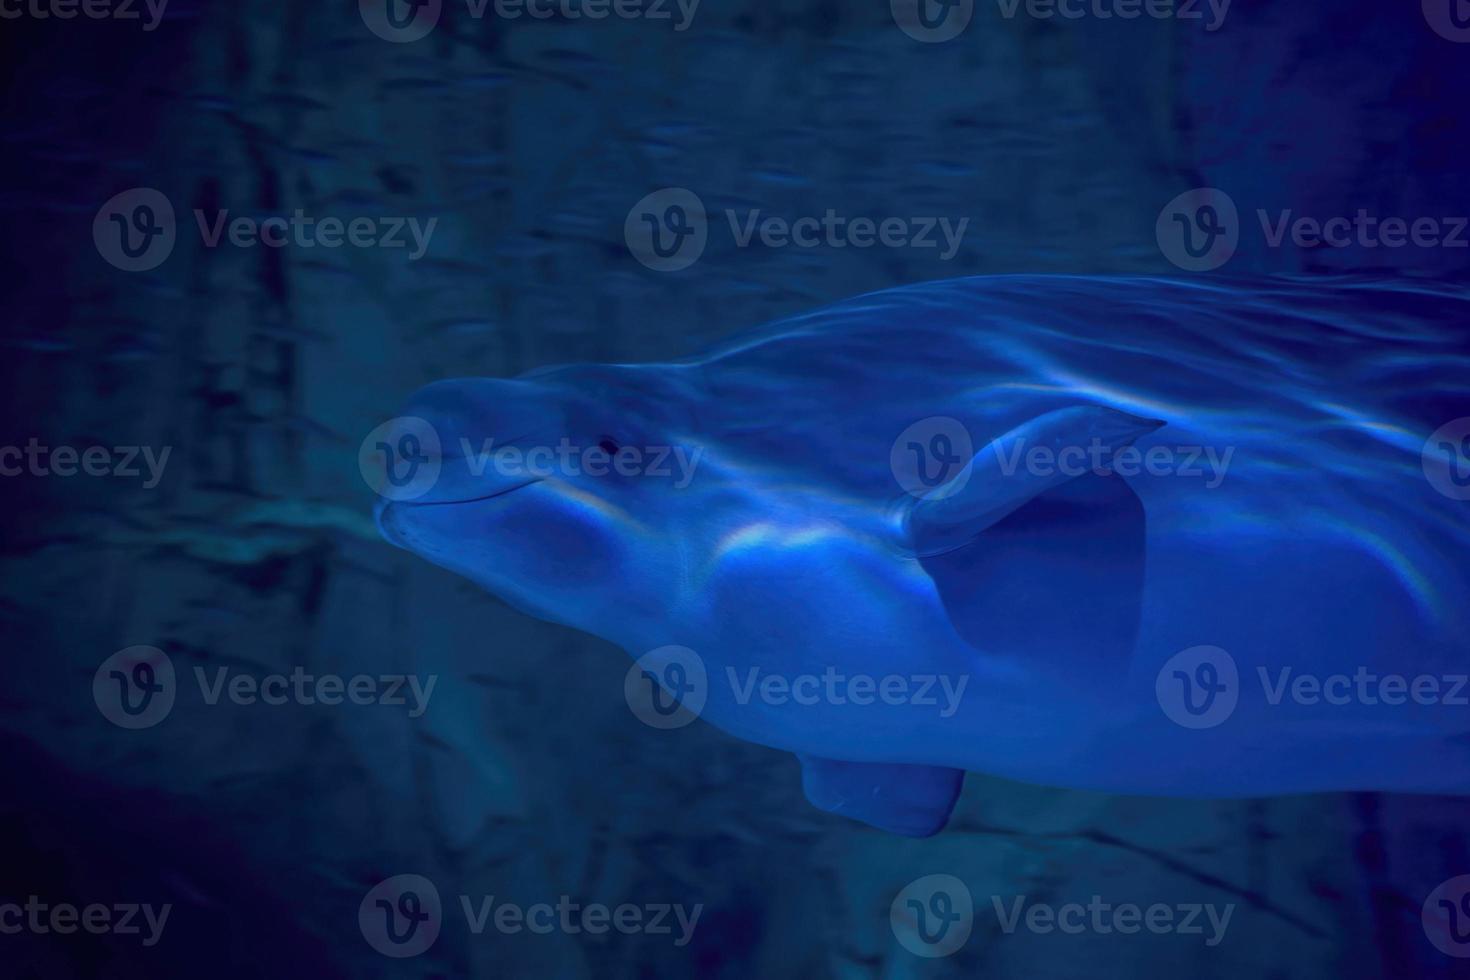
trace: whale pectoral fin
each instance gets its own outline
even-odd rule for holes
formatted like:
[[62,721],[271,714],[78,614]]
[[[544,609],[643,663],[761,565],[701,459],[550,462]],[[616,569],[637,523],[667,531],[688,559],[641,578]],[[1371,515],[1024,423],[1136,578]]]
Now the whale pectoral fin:
[[968,644],[1024,672],[1035,682],[1104,697],[1126,681],[1142,619],[1148,517],[1142,501],[1123,477],[1087,474],[1041,494],[977,536],[971,545],[918,559],[931,579],[955,630]]
[[960,793],[964,774],[961,770],[922,765],[842,762],[804,755],[799,755],[803,773],[803,789],[809,801],[821,810],[860,821],[883,830],[912,837],[931,837],[944,827]]
[[[905,517],[906,531],[915,553],[922,557],[937,556],[961,547],[1035,498],[1105,464],[1112,454],[1164,425],[1162,421],[1141,418],[1103,406],[1079,406],[1049,412],[1001,435],[976,454],[956,476],[913,504]],[[1030,455],[1037,447],[1049,451],[1043,465],[1037,465]]]

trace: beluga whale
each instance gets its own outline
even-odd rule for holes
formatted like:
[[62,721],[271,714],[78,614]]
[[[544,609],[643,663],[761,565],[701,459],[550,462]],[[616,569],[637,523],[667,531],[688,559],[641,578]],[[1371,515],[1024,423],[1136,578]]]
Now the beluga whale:
[[1345,790],[1470,792],[1470,303],[1462,290],[1424,283],[1007,276],[955,279],[876,292],[773,324],[700,356],[660,363],[563,365],[511,378],[448,379],[422,388],[366,448],[362,463],[380,489],[377,524],[388,541],[467,578],[527,614],[599,636],[627,650],[660,711],[678,703],[731,736],[796,755],[806,796],[816,807],[895,833],[926,837],[944,828],[967,773],[1122,794],[1218,798]]

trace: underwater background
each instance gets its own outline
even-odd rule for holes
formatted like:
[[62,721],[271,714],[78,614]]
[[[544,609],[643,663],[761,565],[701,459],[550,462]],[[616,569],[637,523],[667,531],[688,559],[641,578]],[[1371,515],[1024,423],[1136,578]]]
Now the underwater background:
[[[464,0],[425,0],[408,26],[373,0],[0,1],[3,446],[137,447],[136,474],[4,476],[4,683],[0,690],[0,902],[97,903],[171,908],[155,927],[0,931],[0,977],[1107,978],[1470,977],[1470,960],[1448,955],[1425,934],[1420,908],[1437,885],[1470,870],[1465,800],[1363,793],[1230,801],[1154,800],[1034,787],[971,774],[949,829],[926,841],[890,836],[810,807],[795,759],[698,724],[663,732],[641,722],[623,696],[628,656],[605,641],[526,617],[470,584],[380,540],[358,454],[364,438],[425,382],[575,361],[656,361],[688,356],[757,325],[877,288],[982,273],[1363,276],[1459,281],[1470,255],[1446,241],[1390,248],[1273,242],[1254,214],[1470,216],[1470,13],[1459,0],[1180,4],[1170,16],[1102,17],[1118,3],[1073,4],[1078,17],[986,0],[906,11],[903,0],[650,0],[595,19],[596,0],[566,0],[517,17]],[[1003,930],[987,895],[1051,902],[1231,907],[1224,933]],[[720,215],[819,216],[967,222],[958,245],[863,247],[741,241]],[[433,677],[427,704],[267,703],[201,693],[194,675],[215,676]],[[973,933],[947,956],[922,955],[889,917],[896,895],[927,875],[955,875],[978,897]],[[510,929],[460,913],[494,901],[700,910],[691,928]],[[680,269],[634,247],[637,205],[674,187],[690,190],[711,214],[704,252]],[[297,213],[398,227],[401,245],[238,244],[214,220]],[[104,661],[137,646],[159,649],[185,682],[162,718],[108,712]],[[428,878],[444,902],[434,941],[406,956],[369,926],[376,888],[405,873]],[[1239,239],[1203,260],[1166,236],[1171,201],[1236,207]]]

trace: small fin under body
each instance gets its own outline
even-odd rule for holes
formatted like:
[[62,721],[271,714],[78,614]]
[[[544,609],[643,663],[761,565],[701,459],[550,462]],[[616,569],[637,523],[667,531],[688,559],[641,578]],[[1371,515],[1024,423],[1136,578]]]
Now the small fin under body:
[[945,825],[961,791],[964,773],[960,770],[924,765],[843,762],[800,754],[804,793],[813,805],[827,812],[857,820],[883,830],[911,837],[926,837],[937,834]]
[[[1032,500],[1083,475],[1093,474],[1094,454],[1109,456],[1163,425],[1162,421],[1144,419],[1101,406],[1077,406],[1045,413],[992,440],[955,477],[913,504],[903,520],[910,544],[919,557],[931,557],[959,549]],[[1051,464],[1041,468],[1028,464],[1028,455],[1039,447],[1049,451]]]

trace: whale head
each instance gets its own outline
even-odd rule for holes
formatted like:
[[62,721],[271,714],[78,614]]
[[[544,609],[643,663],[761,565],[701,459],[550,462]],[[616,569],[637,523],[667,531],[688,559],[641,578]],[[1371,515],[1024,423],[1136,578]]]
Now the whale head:
[[679,531],[697,505],[691,485],[703,451],[688,438],[689,424],[676,383],[638,376],[637,369],[579,367],[555,369],[508,380],[477,378],[441,381],[415,392],[399,417],[379,428],[364,446],[363,470],[380,494],[376,517],[380,532],[390,542],[469,579],[524,612],[620,641],[621,624],[634,624],[665,604],[679,577]]

